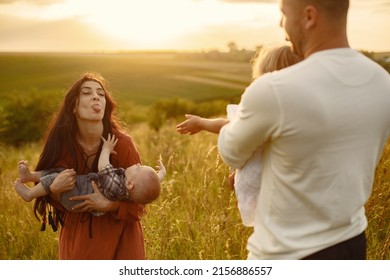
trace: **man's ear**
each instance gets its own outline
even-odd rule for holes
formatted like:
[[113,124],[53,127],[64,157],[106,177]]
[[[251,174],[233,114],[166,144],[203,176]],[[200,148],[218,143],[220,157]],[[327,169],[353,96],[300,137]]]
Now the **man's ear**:
[[309,29],[315,26],[317,22],[318,18],[318,11],[314,6],[310,5],[306,7],[305,6],[303,13],[304,27],[307,29]]

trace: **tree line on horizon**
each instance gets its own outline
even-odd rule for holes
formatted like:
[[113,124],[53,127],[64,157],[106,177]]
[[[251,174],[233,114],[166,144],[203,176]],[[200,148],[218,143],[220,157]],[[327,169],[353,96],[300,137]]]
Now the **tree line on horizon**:
[[[26,96],[12,95],[7,103],[0,106],[0,142],[9,145],[16,146],[37,141],[41,139],[45,131],[48,121],[52,115],[53,107],[53,103],[58,104],[57,100],[35,91]],[[172,99],[157,100],[152,105],[147,108],[147,117],[140,119],[147,120],[150,127],[157,131],[167,121],[181,117],[186,113],[198,114],[205,117],[209,117],[224,113],[226,100],[208,100],[204,102],[196,102],[184,99],[172,98]],[[240,49],[233,41],[228,44],[229,52],[222,52],[215,50],[198,53],[177,54],[186,59],[196,58],[198,60],[229,62],[250,62],[258,51],[264,46],[257,46],[255,50]],[[378,57],[374,52],[362,51],[360,52],[379,64],[390,74],[390,56],[384,56]],[[139,122],[140,120],[129,119],[128,123]]]

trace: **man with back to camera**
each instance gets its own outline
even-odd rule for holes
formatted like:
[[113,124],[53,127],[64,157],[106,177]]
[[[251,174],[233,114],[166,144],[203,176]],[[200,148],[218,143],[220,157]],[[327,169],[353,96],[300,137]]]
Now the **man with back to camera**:
[[364,207],[371,193],[376,167],[390,133],[390,76],[384,69],[349,46],[346,30],[349,0],[280,0],[282,18],[280,24],[285,30],[287,40],[291,42],[294,52],[304,58],[303,62],[279,71],[261,76],[248,87],[242,97],[236,118],[221,129],[218,140],[219,152],[224,161],[234,168],[242,167],[259,145],[264,145],[262,185],[257,206],[254,231],[248,241],[249,259],[366,259],[366,244],[365,231],[367,224]]

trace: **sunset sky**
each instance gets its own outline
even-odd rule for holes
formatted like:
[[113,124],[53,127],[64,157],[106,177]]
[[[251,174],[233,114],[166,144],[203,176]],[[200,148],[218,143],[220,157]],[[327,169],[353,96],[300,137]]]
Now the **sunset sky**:
[[[279,26],[280,14],[278,0],[111,0],[0,0],[0,51],[70,51],[153,50],[205,50],[214,49],[225,50],[228,43],[234,41],[239,48],[254,49],[257,45],[278,44],[284,42],[284,32]],[[350,6],[348,30],[351,47],[362,50],[375,51],[390,51],[390,0],[350,0]]]

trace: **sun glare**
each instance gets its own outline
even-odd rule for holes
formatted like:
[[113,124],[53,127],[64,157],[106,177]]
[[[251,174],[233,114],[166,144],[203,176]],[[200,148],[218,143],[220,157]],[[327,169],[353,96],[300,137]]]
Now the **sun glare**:
[[108,3],[108,1],[95,1],[91,6],[90,13],[83,17],[85,21],[99,31],[123,42],[134,48],[156,49],[163,48],[168,48],[175,45],[176,40],[181,40],[178,38],[194,33],[200,33],[210,26],[224,26],[230,22],[233,23],[247,22],[251,20],[256,21],[256,25],[269,24],[268,21],[275,13],[276,5],[263,5],[261,9],[255,5],[256,9],[248,10],[248,6],[232,5],[222,5],[217,1],[195,1],[181,0],[159,1],[153,0],[133,1],[113,0]]
[[173,5],[165,5],[163,1],[138,1],[135,3],[132,1],[122,1],[114,2],[109,7],[103,2],[99,5],[95,5],[92,13],[86,16],[85,21],[91,25],[97,30],[125,42],[130,43],[133,47],[154,48],[163,48],[168,46],[170,42],[180,35],[197,29],[201,23],[201,19],[193,18],[188,18],[188,14],[184,12],[189,9],[188,2],[178,1]]
[[[241,1],[202,0],[86,0],[4,1],[0,1],[0,49],[29,49],[89,50],[106,49],[110,50],[127,49],[173,49],[188,50],[221,48],[231,41],[235,41],[243,47],[250,48],[259,44],[285,43],[279,23],[280,13],[278,1]],[[349,34],[351,46],[362,49],[388,50],[389,43],[386,28],[376,28],[380,26],[388,27],[390,20],[388,16],[390,7],[382,0],[372,0],[369,5],[365,0],[352,0],[349,16]],[[51,37],[60,39],[51,41]]]

